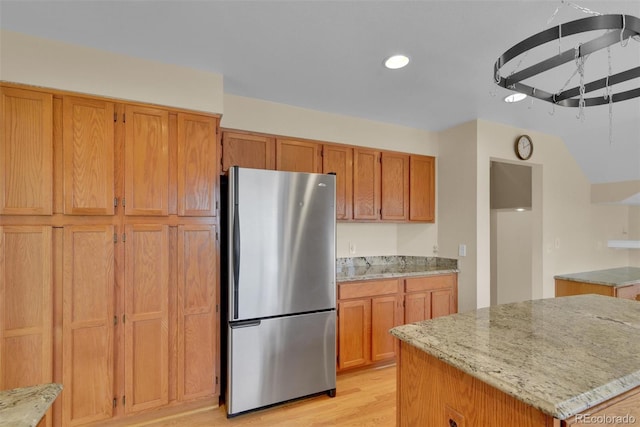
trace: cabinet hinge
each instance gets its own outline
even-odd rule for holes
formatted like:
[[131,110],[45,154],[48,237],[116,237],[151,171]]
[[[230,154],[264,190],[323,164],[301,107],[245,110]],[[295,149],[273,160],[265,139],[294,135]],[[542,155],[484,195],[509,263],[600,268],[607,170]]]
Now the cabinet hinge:
[[126,233],[123,233],[122,240],[122,242],[126,242]]
[[113,408],[116,408],[117,406],[117,398],[114,397],[113,400]]
[[218,376],[216,376],[215,379],[215,384],[218,385],[219,381]]
[[117,112],[114,112],[114,122],[117,122]]
[[117,316],[115,315],[114,314],[113,321],[114,326],[116,326],[118,322]]
[[123,198],[122,201],[122,207],[126,207],[126,198]]
[[122,405],[125,406],[126,404],[126,396],[123,396],[122,399]]
[[123,325],[126,321],[126,314],[123,314],[122,319],[122,320]]
[[216,309],[216,313],[220,312],[219,311],[219,306],[217,303],[215,309]]
[[118,234],[114,233],[113,238],[113,242],[116,243],[117,243],[118,239],[117,240],[117,235]]
[[380,218],[382,215],[382,210],[380,207],[379,212]]
[[123,123],[126,123],[126,113],[123,113]]
[[219,203],[217,200],[215,203],[215,208],[216,210],[219,209]]
[[118,201],[117,197],[114,197],[114,207],[117,207],[118,205]]
[[219,241],[219,236],[217,231],[215,234],[216,241]]

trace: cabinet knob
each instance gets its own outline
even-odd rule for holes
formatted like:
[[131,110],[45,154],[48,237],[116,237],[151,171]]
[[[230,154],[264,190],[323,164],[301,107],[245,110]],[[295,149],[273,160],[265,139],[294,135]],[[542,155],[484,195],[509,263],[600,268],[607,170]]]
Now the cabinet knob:
[[457,427],[457,423],[453,419],[449,419],[449,426],[452,427]]

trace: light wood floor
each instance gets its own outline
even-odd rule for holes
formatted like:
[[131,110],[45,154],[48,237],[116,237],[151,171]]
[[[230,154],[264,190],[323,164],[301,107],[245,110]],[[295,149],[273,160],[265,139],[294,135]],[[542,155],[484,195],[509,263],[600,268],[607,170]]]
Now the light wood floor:
[[199,411],[181,416],[176,416],[143,424],[145,426],[163,427],[176,426],[201,427],[234,426],[262,426],[309,427],[322,426],[359,427],[394,426],[396,413],[396,366],[390,366],[377,369],[364,370],[351,373],[339,374],[337,378],[337,396],[333,398],[323,395],[228,419],[226,417],[224,407]]

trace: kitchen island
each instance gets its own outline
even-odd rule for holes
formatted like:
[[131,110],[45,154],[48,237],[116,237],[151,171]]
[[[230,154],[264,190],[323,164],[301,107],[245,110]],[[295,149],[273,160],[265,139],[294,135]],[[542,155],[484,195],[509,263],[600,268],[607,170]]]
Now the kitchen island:
[[[571,426],[589,423],[595,425],[640,425],[640,352],[637,345],[640,332],[640,304],[634,301],[595,295],[581,295],[507,304],[396,327],[391,330],[392,335],[400,339],[400,355],[398,359],[397,426],[452,426],[465,427],[504,426]],[[616,422],[593,424],[599,420]]]
[[554,276],[556,296],[567,296],[592,293],[623,298],[640,300],[640,268],[636,267],[620,267],[608,269],[598,270],[567,274],[563,274]]

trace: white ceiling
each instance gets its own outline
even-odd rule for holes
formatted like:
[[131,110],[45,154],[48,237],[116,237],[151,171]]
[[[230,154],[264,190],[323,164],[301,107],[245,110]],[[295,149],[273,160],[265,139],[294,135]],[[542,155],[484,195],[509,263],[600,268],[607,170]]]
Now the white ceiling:
[[[548,27],[547,21],[558,11],[550,26],[589,16],[571,5],[575,4],[600,13],[622,13],[640,17],[640,1],[545,1],[523,0],[499,1],[307,1],[216,1],[210,0],[136,1],[100,0],[86,1],[26,1],[0,0],[0,26],[5,29],[223,74],[225,92],[329,112],[437,131],[477,118],[561,136],[592,184],[640,179],[640,98],[613,104],[613,143],[609,137],[609,106],[587,107],[585,122],[576,119],[577,108],[556,107],[554,115],[551,104],[537,100],[509,105],[501,100],[510,92],[493,84],[493,65],[497,58],[517,42]],[[625,48],[615,44],[612,49],[614,74],[640,65],[640,41],[631,40]],[[535,83],[552,93],[562,88],[575,68],[573,63]],[[606,50],[589,58],[585,66],[586,81],[607,76]],[[412,58],[407,68],[393,72],[382,67],[383,58],[399,51]],[[563,50],[572,48],[581,40],[564,38]],[[532,65],[533,52],[521,67]],[[569,87],[579,85],[576,76]],[[557,41],[550,49],[557,53]]]

